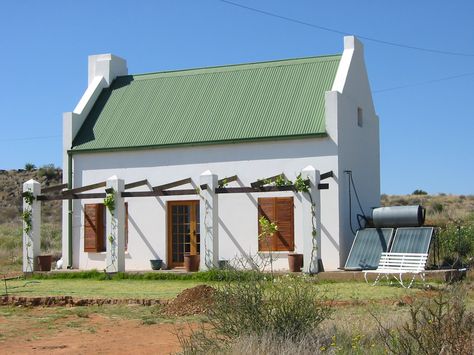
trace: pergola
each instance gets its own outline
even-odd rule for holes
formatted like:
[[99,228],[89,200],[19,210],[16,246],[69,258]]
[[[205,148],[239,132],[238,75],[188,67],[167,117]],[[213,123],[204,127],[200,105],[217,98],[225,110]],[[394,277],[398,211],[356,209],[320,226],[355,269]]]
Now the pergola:
[[[284,191],[291,191],[301,194],[303,235],[304,271],[313,273],[318,271],[319,249],[314,253],[316,245],[320,245],[320,190],[329,189],[329,184],[319,182],[334,176],[332,171],[321,174],[313,166],[308,166],[301,171],[301,178],[309,184],[307,193],[300,192],[295,185],[289,183],[285,175],[281,174],[252,182],[250,186],[226,187],[230,183],[239,181],[238,175],[218,179],[217,175],[208,170],[201,174],[198,185],[189,177],[152,187],[147,179],[126,183],[115,175],[106,180],[81,187],[71,188],[67,183],[41,189],[40,182],[29,180],[23,184],[23,211],[30,215],[30,222],[24,219],[23,238],[23,272],[31,272],[37,270],[36,260],[40,249],[41,201],[61,200],[104,199],[108,196],[112,196],[115,208],[106,210],[106,235],[111,237],[107,238],[106,253],[106,272],[114,272],[125,271],[125,239],[124,235],[125,217],[125,198],[199,195],[202,200],[200,218],[202,251],[201,256],[201,268],[206,269],[218,266],[218,194],[244,193],[248,194]],[[72,204],[69,203],[67,267],[72,267],[73,252],[72,247]],[[190,189],[173,189],[190,183],[198,188]],[[126,191],[140,186],[149,186],[146,191]],[[105,192],[86,192],[104,187]],[[312,234],[316,225],[316,240]],[[288,182],[278,185],[274,185],[279,181]]]

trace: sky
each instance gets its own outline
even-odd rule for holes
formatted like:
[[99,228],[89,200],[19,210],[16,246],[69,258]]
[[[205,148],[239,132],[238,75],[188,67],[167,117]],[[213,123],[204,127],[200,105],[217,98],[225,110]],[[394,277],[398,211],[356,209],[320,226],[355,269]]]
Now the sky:
[[0,65],[3,80],[0,86],[0,169],[19,169],[29,162],[39,166],[50,164],[61,166],[62,146],[62,113],[73,110],[87,86],[87,55],[111,52],[127,60],[130,74],[342,53],[344,34],[355,34],[363,42],[368,73],[376,110],[380,120],[381,192],[389,194],[408,194],[419,188],[430,193],[474,194],[474,2],[470,0],[449,1],[433,0],[368,1],[262,0],[203,0],[145,1],[133,0],[69,1],[1,0],[0,5]]

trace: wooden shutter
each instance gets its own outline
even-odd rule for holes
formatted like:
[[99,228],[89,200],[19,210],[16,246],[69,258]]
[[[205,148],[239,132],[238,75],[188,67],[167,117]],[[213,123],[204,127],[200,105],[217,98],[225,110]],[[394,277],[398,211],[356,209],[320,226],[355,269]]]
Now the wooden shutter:
[[[276,223],[278,227],[278,231],[270,238],[259,238],[259,251],[294,251],[294,218],[293,197],[285,197],[281,198],[258,198],[258,218],[263,216],[273,223]],[[261,229],[259,224],[258,230],[259,236],[261,233]]]
[[84,204],[84,252],[100,252],[105,250],[104,239],[104,204]]
[[[274,222],[275,218],[275,205],[274,198],[258,198],[258,217],[259,221],[262,216],[271,222]],[[261,238],[260,236],[262,232],[260,224],[257,220],[258,226],[258,251],[274,251],[274,244],[273,237],[265,237]]]
[[294,218],[293,197],[289,197],[287,198],[275,198],[275,222],[278,226],[278,230],[275,234],[275,251],[294,251]]

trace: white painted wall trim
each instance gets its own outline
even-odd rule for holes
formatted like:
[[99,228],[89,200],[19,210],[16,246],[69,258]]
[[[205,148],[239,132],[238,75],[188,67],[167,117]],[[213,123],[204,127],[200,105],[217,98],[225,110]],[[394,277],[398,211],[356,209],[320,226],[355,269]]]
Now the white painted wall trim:
[[337,91],[343,93],[344,89],[347,79],[352,60],[354,55],[363,54],[363,46],[361,42],[354,36],[344,36],[344,50],[341,58],[333,85],[331,91]]

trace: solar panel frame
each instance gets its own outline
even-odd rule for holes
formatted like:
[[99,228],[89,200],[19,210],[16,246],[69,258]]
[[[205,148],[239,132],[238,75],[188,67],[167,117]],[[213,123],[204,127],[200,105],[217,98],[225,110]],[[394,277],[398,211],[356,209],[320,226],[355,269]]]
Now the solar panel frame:
[[434,227],[401,227],[396,230],[392,243],[390,247],[390,252],[405,253],[428,253],[434,231]]
[[[355,271],[360,270],[377,269],[381,254],[381,253],[389,250],[394,233],[394,228],[365,228],[367,229],[358,230],[346,261],[344,269],[347,270],[353,270]],[[376,236],[381,243],[376,243],[377,239],[375,238]],[[367,247],[370,243],[372,244]]]

